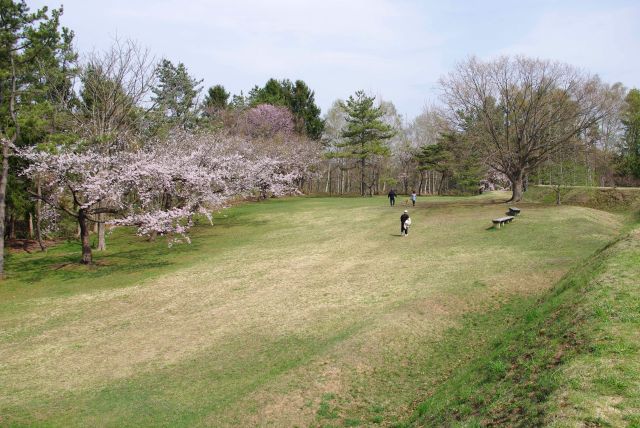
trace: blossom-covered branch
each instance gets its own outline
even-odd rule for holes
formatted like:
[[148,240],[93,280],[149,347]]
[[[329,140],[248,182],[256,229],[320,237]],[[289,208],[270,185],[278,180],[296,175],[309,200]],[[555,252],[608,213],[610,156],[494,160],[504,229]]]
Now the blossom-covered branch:
[[178,237],[188,240],[187,235],[195,214],[205,215],[211,222],[211,212],[224,207],[231,198],[244,197],[258,193],[265,198],[269,195],[279,196],[297,192],[296,184],[308,174],[311,164],[302,150],[303,145],[290,142],[287,150],[268,148],[244,137],[210,133],[194,134],[181,131],[173,133],[165,139],[149,142],[139,151],[108,155],[89,152],[77,152],[69,147],[59,149],[56,153],[38,151],[33,148],[21,151],[20,155],[30,163],[23,173],[28,176],[39,177],[43,184],[43,192],[38,197],[51,206],[76,218],[80,228],[83,247],[82,263],[91,263],[91,249],[89,243],[89,222],[96,222],[95,214],[108,213],[114,215],[107,223],[118,226],[136,226],[140,235],[170,235],[174,240]]

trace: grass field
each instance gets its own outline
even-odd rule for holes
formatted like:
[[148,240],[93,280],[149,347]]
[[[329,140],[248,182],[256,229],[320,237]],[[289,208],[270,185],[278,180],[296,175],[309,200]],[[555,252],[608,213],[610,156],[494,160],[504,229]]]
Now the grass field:
[[423,198],[410,211],[413,222],[409,237],[399,237],[399,216],[404,206],[389,207],[385,198],[304,198],[277,200],[231,208],[216,216],[215,225],[195,228],[192,245],[179,245],[169,249],[164,242],[148,243],[122,230],[110,236],[108,252],[96,254],[97,266],[85,267],[72,263],[79,258],[78,244],[63,244],[43,254],[12,253],[7,262],[9,277],[0,287],[0,425],[111,426],[349,426],[400,423],[458,369],[489,348],[519,315],[518,310],[543,294],[573,266],[610,242],[623,228],[623,216],[582,207],[522,204],[523,214],[502,230],[492,230],[490,220],[505,211],[504,194],[494,193],[472,198]]
[[[521,315],[488,349],[439,386],[429,398],[419,405],[413,417],[403,426],[470,426],[629,427],[640,427],[640,336],[640,289],[638,282],[640,271],[640,228],[626,233],[570,271],[554,288],[539,299],[536,304],[521,308]],[[514,309],[503,307],[502,312]]]

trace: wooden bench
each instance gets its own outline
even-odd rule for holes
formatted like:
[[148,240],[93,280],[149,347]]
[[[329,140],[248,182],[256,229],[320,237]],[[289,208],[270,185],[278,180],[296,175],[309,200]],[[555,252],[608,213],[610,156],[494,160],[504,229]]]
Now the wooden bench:
[[492,220],[493,223],[498,229],[503,225],[507,223],[510,223],[514,218],[514,216],[504,216],[506,217],[497,218]]
[[519,208],[515,207],[509,207],[509,210],[508,215],[511,216],[517,216],[521,211]]

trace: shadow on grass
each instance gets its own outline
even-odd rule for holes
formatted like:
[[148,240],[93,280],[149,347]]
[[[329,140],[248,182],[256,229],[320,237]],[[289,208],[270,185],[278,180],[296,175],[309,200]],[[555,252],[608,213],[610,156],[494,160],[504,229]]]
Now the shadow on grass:
[[[19,283],[27,283],[33,285],[45,285],[57,283],[70,283],[81,281],[89,288],[102,286],[90,282],[118,274],[130,278],[134,275],[140,278],[164,273],[173,266],[180,265],[189,260],[197,260],[200,254],[210,253],[211,236],[228,235],[230,229],[237,227],[259,229],[271,222],[264,219],[255,219],[252,205],[244,209],[231,209],[223,215],[215,215],[213,227],[205,218],[196,218],[195,225],[190,234],[192,239],[190,244],[176,243],[170,249],[166,240],[160,237],[155,241],[151,242],[144,238],[136,236],[131,228],[119,228],[114,230],[108,239],[108,249],[104,252],[93,251],[93,264],[87,265],[81,264],[81,247],[78,241],[61,242],[54,247],[50,247],[46,253],[8,253],[6,259],[7,277],[12,284],[5,284],[7,292]],[[218,240],[217,246],[226,247],[225,241]],[[96,237],[92,235],[92,243],[95,244]]]
[[9,278],[28,283],[38,283],[44,281],[66,282],[80,280],[88,280],[97,279],[118,273],[125,274],[134,274],[146,271],[158,271],[174,265],[176,261],[190,255],[195,254],[202,250],[202,244],[198,242],[176,245],[169,250],[165,242],[147,242],[141,239],[140,241],[127,242],[132,248],[122,251],[123,242],[113,244],[114,252],[93,252],[94,264],[86,265],[80,263],[81,255],[79,243],[65,243],[62,247],[47,253],[40,253],[34,257],[25,254],[18,257],[11,257]]
[[96,279],[116,273],[134,273],[148,269],[157,269],[170,266],[174,263],[168,260],[147,261],[129,257],[125,262],[112,264],[102,258],[97,260],[91,265],[80,264],[80,257],[76,255],[68,255],[61,257],[57,257],[53,260],[49,258],[37,260],[30,260],[14,265],[12,270],[18,273],[8,276],[28,283],[38,283],[46,280],[59,282],[72,281],[82,279],[87,280]]

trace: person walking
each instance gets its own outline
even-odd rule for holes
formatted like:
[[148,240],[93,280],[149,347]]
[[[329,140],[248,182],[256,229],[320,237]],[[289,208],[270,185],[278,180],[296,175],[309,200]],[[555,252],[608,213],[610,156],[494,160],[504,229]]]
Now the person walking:
[[396,193],[395,192],[393,189],[391,189],[388,194],[388,197],[390,201],[390,206],[392,206],[392,208],[395,204]]
[[417,195],[415,191],[416,190],[413,190],[411,196],[412,204],[415,208],[416,198],[417,200]]
[[404,210],[404,211],[400,218],[401,224],[401,236],[405,236],[405,238],[408,234],[408,230],[411,223],[411,221],[407,210]]

